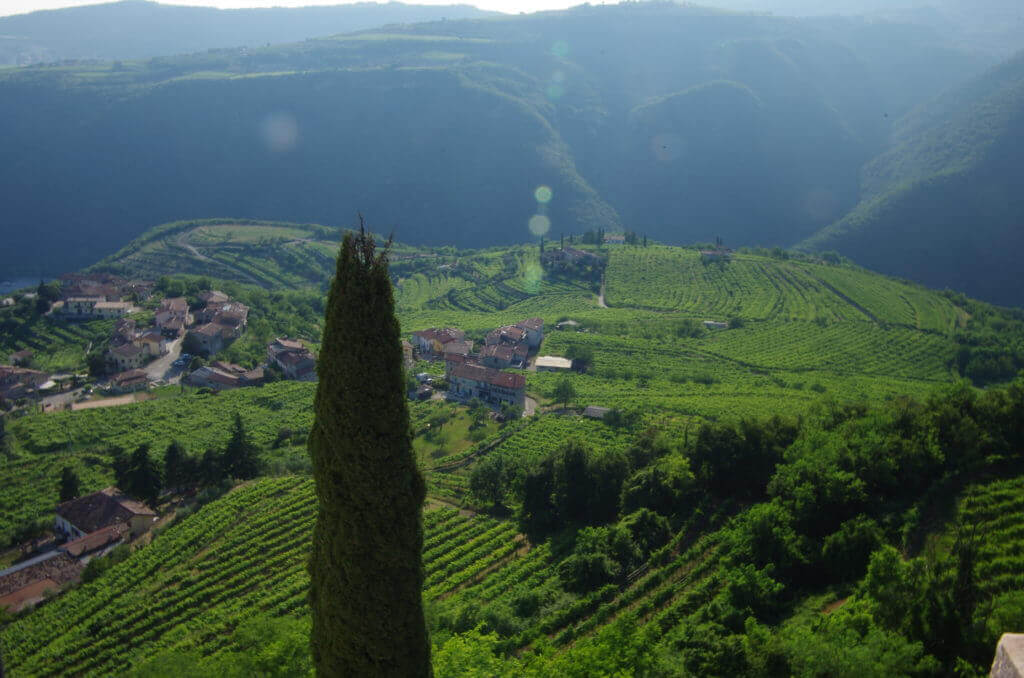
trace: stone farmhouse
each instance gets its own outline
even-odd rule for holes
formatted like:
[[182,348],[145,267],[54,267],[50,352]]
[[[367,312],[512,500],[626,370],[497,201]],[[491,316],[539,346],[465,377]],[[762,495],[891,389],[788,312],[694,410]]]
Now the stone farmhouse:
[[267,365],[277,365],[287,379],[312,382],[317,380],[316,365],[316,357],[300,341],[284,338],[278,338],[267,346]]
[[528,347],[525,341],[514,344],[497,344],[485,345],[480,354],[480,362],[487,367],[498,368],[524,368],[528,355]]
[[524,375],[508,373],[474,364],[465,363],[455,366],[451,371],[449,394],[466,401],[476,398],[493,405],[506,403],[520,407],[525,407],[525,390],[526,380]]

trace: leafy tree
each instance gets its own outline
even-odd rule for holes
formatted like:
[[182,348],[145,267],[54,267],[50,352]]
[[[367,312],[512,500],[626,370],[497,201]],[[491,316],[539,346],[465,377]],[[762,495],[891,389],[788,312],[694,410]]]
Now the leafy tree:
[[260,462],[257,447],[250,441],[240,414],[236,413],[234,418],[231,437],[224,451],[222,462],[223,471],[230,477],[241,479],[249,479],[257,476],[260,471]]
[[318,676],[431,676],[430,651],[422,606],[422,507],[426,490],[413,453],[403,375],[403,359],[386,252],[376,253],[374,239],[361,228],[359,234],[345,234],[329,294],[319,362],[314,424],[308,441],[319,503],[311,559],[312,653]]
[[122,448],[114,446],[108,450],[108,455],[111,459],[111,467],[113,471],[117,487],[125,491],[130,481],[129,478],[130,462]]
[[80,479],[73,469],[68,466],[62,468],[61,478],[59,484],[59,491],[60,501],[64,502],[80,496]]
[[566,351],[566,358],[573,360],[573,368],[583,373],[592,366],[594,358],[593,348],[587,345],[573,344]]
[[690,506],[696,483],[685,458],[678,454],[664,457],[635,473],[623,484],[620,504],[623,513],[629,513],[641,509],[648,509],[666,517],[680,515],[686,511]]
[[492,454],[483,457],[481,461],[474,466],[469,482],[469,489],[472,496],[481,501],[502,508],[508,485],[510,473],[507,456],[498,454]]
[[575,388],[571,380],[568,376],[564,376],[556,385],[552,394],[552,397],[555,402],[561,402],[563,407],[567,407],[569,402],[575,399],[577,396]]

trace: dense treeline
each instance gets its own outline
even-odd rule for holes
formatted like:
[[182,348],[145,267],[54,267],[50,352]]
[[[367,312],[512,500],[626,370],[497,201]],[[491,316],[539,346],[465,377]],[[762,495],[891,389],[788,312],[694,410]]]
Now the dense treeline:
[[[592,592],[610,584],[623,585],[634,568],[665,559],[664,547],[674,530],[719,525],[719,575],[724,588],[671,629],[659,643],[659,675],[813,675],[843,671],[870,656],[879,675],[937,675],[957,670],[977,671],[989,660],[999,631],[1024,622],[1020,597],[1014,593],[1013,579],[984,585],[979,574],[980,553],[995,549],[985,532],[957,522],[953,500],[967,484],[1024,470],[1024,374],[1006,388],[979,393],[965,383],[950,386],[922,402],[900,399],[878,407],[827,400],[803,419],[706,423],[693,435],[679,437],[659,430],[645,430],[626,451],[595,454],[575,439],[519,472],[507,472],[521,527],[535,543],[547,538],[564,555],[557,570],[566,593]],[[846,603],[829,616],[794,615],[806,599],[829,591],[843,595]],[[485,632],[515,627],[514,617],[546,603],[537,591],[503,621],[492,612],[483,619]],[[456,614],[441,623],[466,628],[466,617]],[[605,646],[597,651],[612,659],[624,650]],[[494,470],[484,463],[474,473],[474,480]],[[935,536],[945,533],[948,540],[936,548]]]

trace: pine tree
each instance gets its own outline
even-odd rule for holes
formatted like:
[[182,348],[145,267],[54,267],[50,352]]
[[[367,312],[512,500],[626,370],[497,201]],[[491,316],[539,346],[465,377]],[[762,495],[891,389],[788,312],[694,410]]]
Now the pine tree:
[[0,456],[10,457],[12,451],[12,447],[9,435],[6,430],[5,419],[4,415],[0,415]]
[[170,489],[179,487],[185,484],[188,480],[186,476],[186,468],[187,464],[186,455],[184,450],[179,442],[175,440],[171,442],[165,451],[164,458],[164,486]]
[[360,216],[361,232],[344,236],[329,294],[319,362],[314,424],[308,439],[319,503],[310,564],[313,620],[312,649],[319,676],[431,676],[430,652],[422,608],[422,507],[426,488],[413,456],[404,386],[399,326],[396,318],[386,250],[376,254],[373,238],[365,233]]
[[141,445],[132,454],[129,462],[130,468],[128,475],[128,488],[121,488],[131,495],[142,500],[151,507],[156,507],[163,484],[161,471],[155,460],[149,455],[149,445]]
[[260,461],[257,455],[257,448],[249,439],[241,415],[236,412],[232,429],[232,434],[223,456],[223,467],[228,476],[240,479],[248,479],[257,476],[260,470]]
[[80,479],[71,467],[66,466],[62,468],[61,478],[59,484],[59,491],[60,501],[63,502],[76,498],[80,495]]

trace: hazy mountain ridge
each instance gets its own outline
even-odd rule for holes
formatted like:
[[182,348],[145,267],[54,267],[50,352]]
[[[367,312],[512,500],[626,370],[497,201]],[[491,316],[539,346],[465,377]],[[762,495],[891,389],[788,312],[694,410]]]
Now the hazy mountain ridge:
[[[790,245],[841,217],[860,200],[858,173],[862,164],[885,149],[892,119],[989,63],[912,27],[840,19],[827,24],[658,3],[577,9],[497,19],[433,22],[258,49],[225,49],[138,62],[9,70],[0,76],[0,120],[11,133],[2,150],[11,161],[0,169],[12,254],[0,257],[0,268],[53,274],[100,259],[154,223],[214,215],[346,225],[359,208],[409,243],[481,246],[516,242],[529,235],[526,223],[537,213],[550,220],[549,234],[627,228],[670,243],[724,238],[732,245]],[[552,202],[538,205],[532,192],[542,184],[554,189]],[[893,39],[898,47],[876,54],[869,45]],[[938,52],[952,65],[938,75],[933,67]],[[32,234],[40,227],[55,235],[46,245]]]
[[899,125],[901,143],[865,166],[864,173],[865,200],[851,213],[801,244],[806,249],[837,249],[862,264],[891,274],[910,275],[931,286],[960,288],[970,294],[1004,304],[1021,304],[1021,279],[1017,253],[1024,242],[1019,226],[1024,207],[1019,191],[1024,178],[1018,161],[1024,150],[1024,53],[914,113]]
[[251,47],[299,41],[313,37],[356,31],[383,25],[500,15],[464,4],[440,6],[368,2],[322,7],[247,9],[222,10],[210,7],[181,6],[138,0],[123,0],[118,2],[36,12],[0,18],[0,64],[20,65],[69,59],[139,59],[229,47]]

